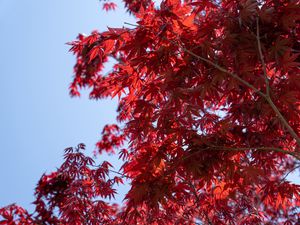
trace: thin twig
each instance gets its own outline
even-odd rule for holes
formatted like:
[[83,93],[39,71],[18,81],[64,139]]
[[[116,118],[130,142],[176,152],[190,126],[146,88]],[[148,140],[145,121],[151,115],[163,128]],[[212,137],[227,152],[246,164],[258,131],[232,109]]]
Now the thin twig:
[[126,178],[131,179],[131,177],[129,177],[129,176],[125,174],[114,170],[108,169],[108,171],[119,175]]
[[[131,177],[125,174],[111,169],[105,168],[103,169],[106,170],[110,172],[114,173],[126,178],[131,179],[133,179]],[[97,168],[101,168],[101,166],[91,165],[92,166]]]
[[263,69],[264,76],[266,85],[266,96],[270,96],[270,88],[269,81],[266,68],[266,64],[264,60],[264,56],[263,56],[261,44],[260,37],[259,23],[259,19],[258,18],[256,19],[257,29],[256,36],[258,47],[259,54]]
[[[195,197],[197,201],[197,203],[200,203],[200,199],[197,193],[197,191],[195,185],[188,179],[186,179],[178,175],[177,176],[178,178],[182,180],[182,181],[190,186],[192,190],[192,192]],[[207,213],[203,211],[202,212],[206,218],[207,221],[209,225],[213,225],[213,223],[210,219]]]
[[284,150],[280,148],[272,147],[243,147],[239,148],[239,147],[234,148],[219,146],[210,146],[214,149],[212,150],[218,150],[235,151],[240,151],[251,150],[266,151],[268,152],[273,151],[282,153],[290,155],[295,157],[300,160],[300,157],[296,155],[296,153]]
[[124,22],[124,24],[137,27],[138,25],[126,22]]
[[202,57],[198,55],[186,48],[182,46],[173,41],[169,41],[171,42],[179,47],[184,51],[198,59],[205,62],[214,67],[220,71],[225,73],[244,84],[246,86],[253,90],[253,91],[257,93],[261,96],[265,98],[266,96],[263,92],[258,89],[248,82],[244,80],[236,74],[232,72],[231,72],[217,64],[213,62],[208,59]]
[[263,69],[264,76],[266,85],[266,93],[265,98],[273,110],[279,118],[288,131],[293,137],[297,142],[297,143],[300,147],[300,140],[297,134],[296,133],[289,124],[273,102],[270,96],[270,86],[266,68],[266,64],[264,60],[264,56],[263,56],[260,38],[259,21],[258,17],[256,20],[257,29],[256,36],[260,58]]
[[296,141],[298,145],[299,147],[300,145],[300,139],[296,133],[293,129],[289,124],[285,118],[281,113],[274,103],[273,103],[272,99],[268,96],[266,96],[266,99],[269,104],[273,110],[279,118],[280,120],[286,128],[290,134]]
[[[243,151],[254,150],[261,151],[272,152],[270,151],[278,152],[293,156],[294,157],[300,161],[300,156],[293,152],[287,151],[279,148],[271,147],[237,147],[233,148],[222,146],[209,146],[209,148],[203,149],[207,151],[211,150],[214,151]],[[186,159],[196,155],[203,151],[204,150],[200,150],[189,155],[182,159],[185,160],[187,160]]]
[[281,184],[284,180],[285,182],[285,178],[286,179],[288,175],[295,171],[296,169],[300,168],[300,163],[299,165],[295,167],[291,170],[280,180],[279,184]]

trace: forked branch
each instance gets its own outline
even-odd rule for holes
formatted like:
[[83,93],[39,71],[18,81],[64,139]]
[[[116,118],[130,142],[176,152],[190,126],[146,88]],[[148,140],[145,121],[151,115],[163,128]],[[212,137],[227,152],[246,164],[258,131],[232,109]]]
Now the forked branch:
[[[269,92],[269,87],[267,93],[264,93],[251,84],[234,73],[229,71],[226,69],[208,59],[205,58],[198,55],[186,48],[182,46],[180,46],[176,43],[172,41],[171,42],[176,44],[179,47],[185,52],[193,56],[198,59],[207,63],[220,71],[225,73],[229,75],[243,84],[261,96],[268,102],[270,106],[278,117],[291,136],[295,139],[299,147],[300,145],[300,139],[296,133],[281,113],[268,94]],[[267,75],[266,72],[266,66],[264,61],[262,61],[264,70],[265,76]],[[267,76],[266,78],[267,86],[269,86],[269,82]]]
[[299,146],[300,146],[300,139],[296,133],[281,113],[272,100],[270,94],[270,86],[266,68],[266,65],[262,51],[260,36],[259,21],[258,17],[256,20],[257,31],[256,29],[256,36],[258,48],[260,59],[262,65],[266,88],[266,94],[263,96],[269,104],[270,106],[279,118],[290,134],[296,141]]

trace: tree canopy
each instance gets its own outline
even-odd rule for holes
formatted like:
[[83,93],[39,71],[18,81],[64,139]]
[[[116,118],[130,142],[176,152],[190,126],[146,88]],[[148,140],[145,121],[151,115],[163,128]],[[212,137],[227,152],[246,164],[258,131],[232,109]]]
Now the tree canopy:
[[[74,69],[74,77],[70,87],[70,96],[79,96],[82,88],[90,88],[90,99],[118,98],[118,114],[116,124],[104,126],[101,140],[96,144],[98,156],[104,152],[118,154],[123,163],[120,171],[114,171],[112,165],[106,161],[99,164],[85,154],[83,144],[65,150],[65,161],[54,173],[42,175],[35,192],[35,210],[32,214],[15,204],[0,209],[0,224],[187,224],[244,224],[300,224],[300,186],[286,180],[287,176],[300,167],[300,2],[296,0],[183,0],[162,0],[160,6],[151,0],[124,0],[126,10],[137,18],[136,24],[126,24],[120,28],[109,28],[102,32],[94,31],[88,36],[80,34],[76,40],[69,43],[77,60]],[[131,183],[123,205],[110,204],[110,199],[117,193],[116,185],[125,181]],[[117,6],[112,2],[104,2],[103,9],[110,10]],[[108,60],[114,64],[110,71],[105,74],[104,69]]]

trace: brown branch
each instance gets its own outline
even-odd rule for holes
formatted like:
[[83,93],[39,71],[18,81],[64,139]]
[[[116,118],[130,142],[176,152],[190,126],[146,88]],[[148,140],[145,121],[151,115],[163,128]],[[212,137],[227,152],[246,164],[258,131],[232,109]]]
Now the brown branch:
[[257,17],[256,21],[257,27],[256,36],[258,47],[259,54],[263,69],[264,76],[266,85],[266,96],[269,96],[270,94],[270,88],[269,81],[266,68],[266,64],[264,60],[264,56],[263,56],[261,44],[260,37],[259,23],[259,19]]
[[114,170],[108,169],[107,168],[108,171],[119,175],[126,178],[131,179],[133,178],[125,174]]
[[[300,145],[300,139],[297,134],[289,124],[285,118],[281,113],[272,100],[269,95],[270,88],[269,85],[269,81],[267,76],[266,65],[263,57],[260,40],[259,31],[259,22],[257,19],[257,33],[256,37],[258,42],[258,47],[263,69],[266,85],[266,93],[264,93],[260,90],[258,89],[250,83],[240,77],[236,74],[215,63],[210,60],[200,56],[196,54],[192,51],[186,48],[171,40],[167,40],[183,50],[184,51],[198,59],[207,63],[220,71],[225,73],[229,75],[243,84],[265,99],[273,110],[289,133],[296,141],[299,147]],[[298,156],[293,155],[299,160],[300,160]],[[290,154],[292,153],[288,153],[286,154]],[[128,24],[130,23],[125,23]],[[132,25],[134,24],[129,24]]]
[[[183,50],[196,58],[205,62],[219,70],[229,75],[254,91],[264,98],[269,104],[270,106],[283,124],[290,134],[296,141],[299,146],[300,146],[300,139],[296,133],[275,105],[272,100],[269,96],[258,89],[240,77],[236,74],[232,72],[231,72],[215,63],[207,59],[202,57],[187,49],[183,47],[181,47]],[[175,44],[179,47],[180,47],[176,42]],[[173,41],[170,42],[174,43]]]
[[[111,169],[105,168],[103,169],[107,171],[107,172],[111,172],[119,175],[122,177],[129,178],[127,179],[131,179],[133,178],[125,174]],[[92,167],[101,168],[101,166],[91,165]]]
[[266,94],[264,97],[269,104],[280,120],[286,128],[291,135],[297,142],[297,143],[300,147],[300,139],[296,133],[286,120],[282,114],[280,112],[272,100],[270,96],[270,86],[266,68],[266,64],[264,60],[264,56],[263,56],[260,38],[259,24],[259,20],[257,17],[256,21],[257,29],[256,36],[260,58],[263,69],[264,76],[266,85]]
[[193,153],[181,159],[183,160],[183,161],[189,158],[198,154],[203,151],[242,151],[255,150],[259,151],[272,152],[270,151],[278,152],[293,156],[295,158],[300,161],[300,156],[294,152],[287,151],[280,148],[272,147],[237,147],[233,148],[222,146],[209,146],[209,147]]
[[212,150],[225,151],[243,151],[252,150],[263,151],[270,152],[270,151],[283,153],[289,155],[293,156],[294,157],[299,160],[300,160],[300,156],[298,155],[294,152],[287,151],[280,148],[272,147],[247,147],[237,148],[239,147],[234,148],[219,146],[211,146],[212,148]]
[[273,110],[279,118],[280,120],[286,128],[290,134],[296,141],[298,145],[299,147],[300,145],[300,139],[296,133],[293,129],[289,124],[285,118],[281,113],[272,100],[269,96],[266,96],[266,100],[269,104]]
[[[260,57],[263,68],[264,78],[265,76],[266,88],[266,93],[264,93],[260,90],[258,89],[250,83],[240,77],[236,74],[215,63],[210,60],[200,56],[196,54],[192,51],[186,48],[171,40],[167,40],[178,47],[179,47],[184,51],[198,59],[205,62],[214,67],[220,71],[225,73],[229,75],[243,84],[264,98],[268,102],[270,106],[291,135],[296,141],[299,147],[300,145],[300,139],[296,133],[281,113],[273,102],[269,95],[270,89],[269,82],[266,69],[266,66],[262,52],[259,30],[259,23],[258,19],[256,20],[257,24],[256,39],[257,39],[259,52]],[[136,25],[125,22],[125,24],[126,24],[138,27],[138,25]],[[166,38],[162,38],[165,39],[166,41]]]
[[126,22],[124,22],[124,24],[136,27],[140,26],[139,25]]
[[205,62],[214,67],[222,72],[223,72],[229,75],[235,79],[239,81],[260,95],[265,98],[266,96],[265,94],[248,82],[244,80],[236,74],[232,72],[231,72],[217,64],[213,62],[208,59],[202,57],[198,55],[186,48],[182,46],[180,46],[176,43],[174,41],[170,41],[179,47],[184,51],[198,59]]

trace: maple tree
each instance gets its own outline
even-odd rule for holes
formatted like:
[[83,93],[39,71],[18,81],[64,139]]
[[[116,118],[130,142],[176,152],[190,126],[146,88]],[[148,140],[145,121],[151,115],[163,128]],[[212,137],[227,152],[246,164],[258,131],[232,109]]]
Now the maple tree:
[[[292,0],[220,0],[163,0],[158,7],[152,0],[124,0],[125,7],[137,20],[137,24],[127,24],[121,28],[109,28],[104,32],[93,31],[89,36],[79,35],[77,39],[70,43],[72,51],[78,59],[74,68],[75,77],[69,89],[72,96],[79,96],[81,88],[87,87],[91,89],[90,98],[95,99],[108,98],[118,98],[118,124],[104,126],[101,140],[96,144],[98,153],[118,154],[123,163],[120,171],[115,171],[109,162],[97,163],[83,152],[84,144],[65,150],[65,162],[55,172],[42,176],[36,188],[35,212],[31,214],[17,205],[11,205],[0,209],[0,224],[218,224],[300,224],[300,186],[287,180],[287,176],[300,167],[300,1]],[[122,207],[108,201],[116,194],[115,185],[125,181],[131,184]],[[103,73],[104,66],[109,60],[115,64],[110,72]],[[114,9],[116,5],[112,2],[104,2],[104,10]]]

